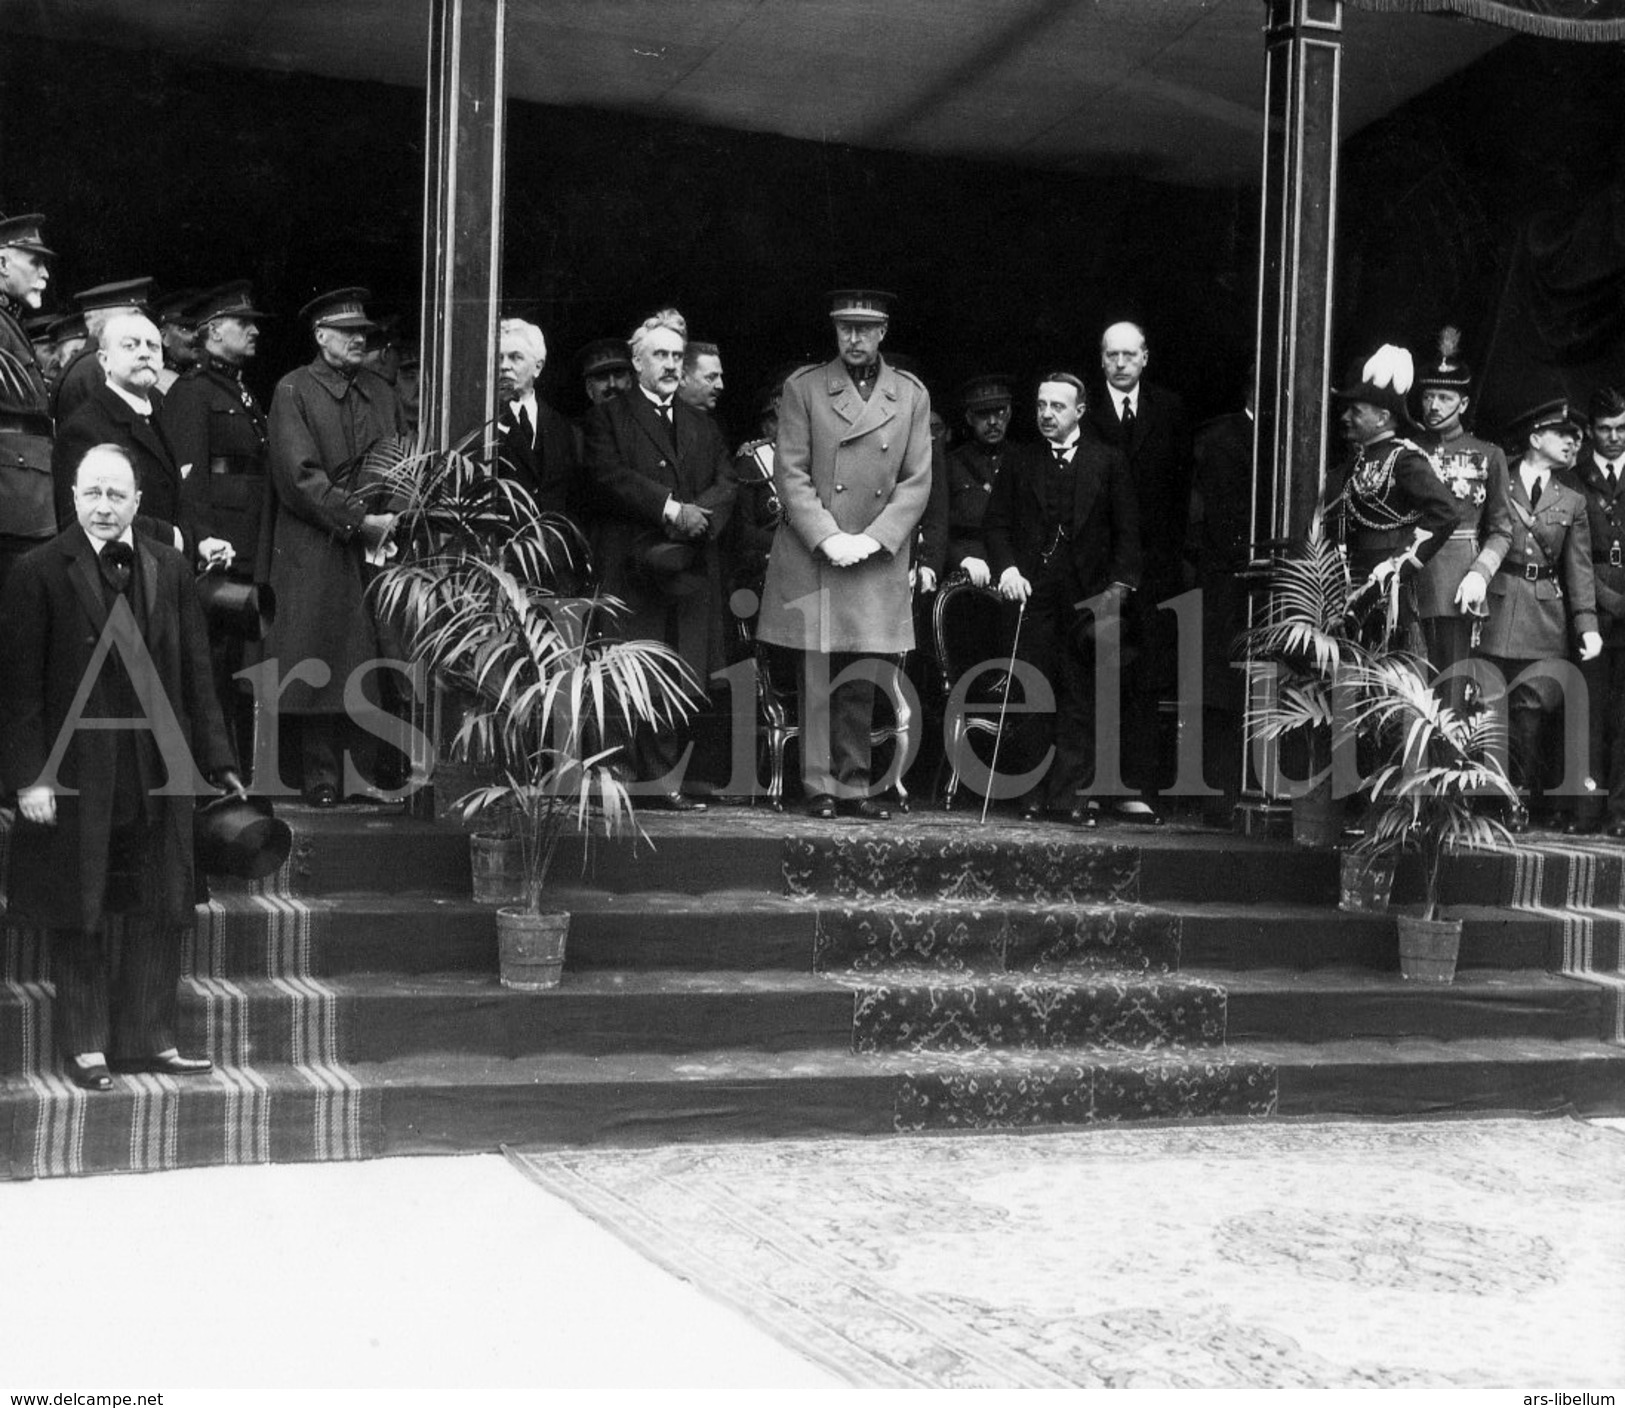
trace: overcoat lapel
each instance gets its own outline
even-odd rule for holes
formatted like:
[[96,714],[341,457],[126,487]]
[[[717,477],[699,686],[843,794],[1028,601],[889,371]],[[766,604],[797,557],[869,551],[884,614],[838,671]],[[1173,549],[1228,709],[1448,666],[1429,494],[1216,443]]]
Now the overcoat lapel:
[[1080,529],[1088,520],[1100,490],[1100,470],[1085,456],[1081,439],[1073,452],[1072,465],[1074,488],[1074,500],[1071,526],[1074,531]]
[[866,405],[847,372],[844,363],[837,359],[826,365],[825,376],[831,409],[850,426],[861,415]]
[[896,416],[898,407],[898,385],[896,372],[884,362],[868,400],[864,402],[848,379],[851,395],[858,400],[860,408],[843,440],[852,440],[876,430]]
[[674,462],[677,455],[677,448],[673,440],[671,429],[640,389],[635,387],[625,393],[633,422],[663,457]]
[[71,560],[69,576],[80,603],[99,634],[106,626],[108,615],[96,554],[83,530],[77,527],[70,532],[78,534],[76,543],[71,535],[63,543],[65,553]]

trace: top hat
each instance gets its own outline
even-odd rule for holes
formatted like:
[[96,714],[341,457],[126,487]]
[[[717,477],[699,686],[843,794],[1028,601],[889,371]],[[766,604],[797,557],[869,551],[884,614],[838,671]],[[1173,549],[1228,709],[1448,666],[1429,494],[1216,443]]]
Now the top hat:
[[998,373],[988,373],[968,379],[960,388],[960,398],[964,411],[987,410],[1011,406],[1013,398],[1012,393],[1013,378],[1006,374]]
[[590,342],[578,353],[581,375],[586,376],[605,371],[619,369],[631,371],[632,365],[627,342],[623,338],[605,337]]
[[1557,398],[1527,409],[1513,420],[1509,427],[1509,435],[1519,443],[1538,431],[1556,428],[1567,429],[1577,436],[1585,434],[1586,421],[1565,398]]
[[1460,331],[1453,326],[1445,326],[1438,336],[1438,356],[1418,369],[1415,385],[1420,389],[1437,389],[1453,391],[1465,396],[1471,387],[1472,369],[1459,357]]
[[305,305],[299,312],[300,319],[310,322],[313,330],[324,327],[357,330],[367,330],[377,325],[366,314],[362,304],[371,297],[370,291],[360,287],[347,287],[322,294]]
[[74,295],[83,312],[121,308],[132,308],[142,312],[149,311],[153,280],[150,276],[107,283],[80,292]]
[[896,300],[896,295],[890,292],[868,289],[834,290],[828,295],[831,303],[830,318],[844,321],[881,323],[889,320],[892,306]]
[[256,321],[273,316],[255,307],[251,281],[238,279],[201,294],[193,308],[193,321],[199,326],[218,318],[231,317],[247,321]]
[[270,799],[261,797],[242,797],[230,792],[199,807],[194,816],[194,847],[197,865],[205,874],[233,876],[252,880],[263,879],[274,873],[286,862],[292,850],[292,833],[287,823],[275,817]]
[[48,257],[54,257],[54,252],[43,244],[42,234],[43,214],[34,213],[7,218],[0,218],[0,248],[17,248]]
[[1409,350],[1386,343],[1368,358],[1351,362],[1341,385],[1331,391],[1332,398],[1367,404],[1391,411],[1402,428],[1415,428],[1407,407],[1406,397],[1415,379],[1414,362]]
[[259,641],[265,638],[276,615],[276,596],[269,583],[255,582],[223,570],[209,570],[195,577],[195,589],[207,622],[225,634],[248,641]]

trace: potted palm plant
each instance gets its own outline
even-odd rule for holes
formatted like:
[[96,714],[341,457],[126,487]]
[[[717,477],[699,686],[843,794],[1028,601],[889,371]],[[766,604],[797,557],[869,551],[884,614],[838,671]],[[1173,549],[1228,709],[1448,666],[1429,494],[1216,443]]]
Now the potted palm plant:
[[644,726],[673,727],[691,711],[696,693],[682,658],[662,643],[617,640],[611,628],[624,608],[612,598],[566,592],[580,571],[575,535],[566,520],[541,513],[524,489],[491,473],[469,438],[448,450],[410,449],[374,471],[388,481],[399,505],[395,538],[401,554],[374,582],[380,614],[401,632],[407,652],[462,701],[462,716],[448,747],[453,758],[484,760],[489,777],[457,800],[463,816],[499,815],[516,838],[524,902],[496,911],[504,984],[529,988],[555,986],[562,966],[569,914],[546,910],[546,882],[565,835],[640,836],[631,796],[611,765],[622,749],[607,741]]
[[1342,829],[1330,772],[1334,745],[1342,741],[1335,692],[1347,668],[1366,655],[1347,626],[1348,578],[1340,551],[1326,536],[1318,514],[1303,541],[1294,551],[1277,556],[1271,566],[1268,598],[1260,621],[1238,637],[1237,650],[1248,662],[1251,679],[1263,677],[1268,688],[1252,691],[1247,731],[1251,740],[1289,745],[1306,763],[1304,779],[1284,786],[1292,804],[1294,840],[1306,846],[1334,846]]
[[1434,690],[1431,667],[1425,661],[1397,653],[1352,666],[1356,727],[1369,727],[1378,741],[1381,760],[1370,782],[1371,807],[1357,852],[1374,859],[1413,850],[1421,860],[1423,900],[1418,914],[1396,913],[1402,974],[1409,979],[1452,982],[1459,952],[1462,921],[1440,913],[1440,889],[1445,856],[1461,850],[1493,848],[1512,839],[1503,825],[1475,810],[1475,799],[1499,797],[1515,803],[1516,793],[1504,770],[1505,731],[1497,716],[1482,707],[1461,716],[1443,704]]

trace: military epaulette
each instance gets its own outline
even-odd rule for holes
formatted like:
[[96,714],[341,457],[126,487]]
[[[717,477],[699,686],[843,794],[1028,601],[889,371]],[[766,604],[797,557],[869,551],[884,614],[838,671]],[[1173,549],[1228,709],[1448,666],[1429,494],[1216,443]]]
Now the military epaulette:
[[929,393],[923,382],[917,375],[891,363],[886,363],[898,377],[912,383],[923,392]]
[[785,382],[799,379],[810,373],[822,371],[826,364],[810,363],[797,368],[786,376]]
[[1397,446],[1427,458],[1429,452],[1414,441],[1402,436],[1395,436]]

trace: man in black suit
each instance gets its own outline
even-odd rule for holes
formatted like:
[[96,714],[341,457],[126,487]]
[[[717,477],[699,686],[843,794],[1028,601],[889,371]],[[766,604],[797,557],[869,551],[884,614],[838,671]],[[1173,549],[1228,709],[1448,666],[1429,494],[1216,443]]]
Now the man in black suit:
[[1094,759],[1095,636],[1099,616],[1080,610],[1080,604],[1103,595],[1102,609],[1121,609],[1140,581],[1140,541],[1134,492],[1123,453],[1103,444],[1080,423],[1086,404],[1083,383],[1069,372],[1047,374],[1037,392],[1037,418],[1044,445],[1012,447],[1004,456],[982,522],[990,569],[1005,600],[1026,604],[1020,627],[1019,655],[1044,674],[1056,694],[1053,714],[1028,714],[1024,753],[1040,755],[1053,742],[1054,764],[1022,800],[1023,819],[1036,820],[1048,809],[1066,809],[1072,822],[1092,828],[1097,822],[1078,790],[1088,781]]
[[[595,566],[604,591],[625,601],[630,611],[620,624],[626,637],[662,640],[683,655],[702,691],[712,671],[723,665],[723,621],[718,538],[726,524],[736,491],[726,442],[713,419],[678,398],[687,327],[677,310],[667,309],[648,318],[631,336],[636,386],[592,409],[586,421],[586,474],[592,499],[591,539]],[[661,731],[644,727],[630,741],[633,766],[640,782],[661,781],[666,789],[647,804],[673,811],[698,811],[703,805],[683,795],[675,777],[687,743],[686,730]]]
[[[59,528],[67,528],[77,519],[74,486],[76,469],[87,450],[96,445],[112,443],[124,448],[134,465],[142,489],[143,519],[165,531],[177,529],[185,536],[181,491],[184,475],[194,466],[178,464],[159,415],[163,398],[155,388],[162,365],[162,341],[157,327],[140,313],[122,313],[109,318],[102,330],[98,354],[104,377],[66,421],[58,426],[52,464]],[[222,552],[226,544],[211,539],[210,551]]]
[[498,382],[500,472],[527,490],[540,511],[573,516],[579,512],[578,457],[568,421],[537,395],[536,386],[547,359],[546,339],[538,326],[519,319],[503,319],[499,326]]
[[[1157,609],[1159,603],[1184,591],[1182,556],[1189,515],[1192,453],[1191,435],[1183,402],[1175,393],[1142,379],[1150,356],[1144,330],[1133,322],[1118,322],[1104,330],[1100,349],[1107,394],[1090,411],[1090,421],[1104,442],[1120,449],[1128,462],[1138,508],[1144,577],[1127,634],[1140,646],[1134,663],[1125,672],[1124,758],[1126,775],[1147,800],[1155,796],[1159,769],[1157,729],[1158,707],[1177,679],[1177,641],[1171,618]],[[1161,819],[1148,800],[1119,803],[1119,810],[1144,824],[1161,824]]]
[[[57,1039],[75,1083],[88,1090],[109,1090],[111,1069],[179,1075],[208,1071],[210,1061],[180,1056],[175,1043],[176,992],[186,930],[194,918],[193,814],[196,796],[207,790],[198,767],[221,786],[242,793],[212,684],[206,635],[188,563],[172,549],[131,532],[141,498],[131,458],[117,445],[92,447],[75,470],[76,523],[19,561],[0,598],[0,778],[17,799],[19,818],[11,849],[9,912],[12,920],[44,926],[50,934]],[[110,997],[106,919],[114,914],[127,920]],[[137,727],[106,727],[107,720],[139,720]]]

